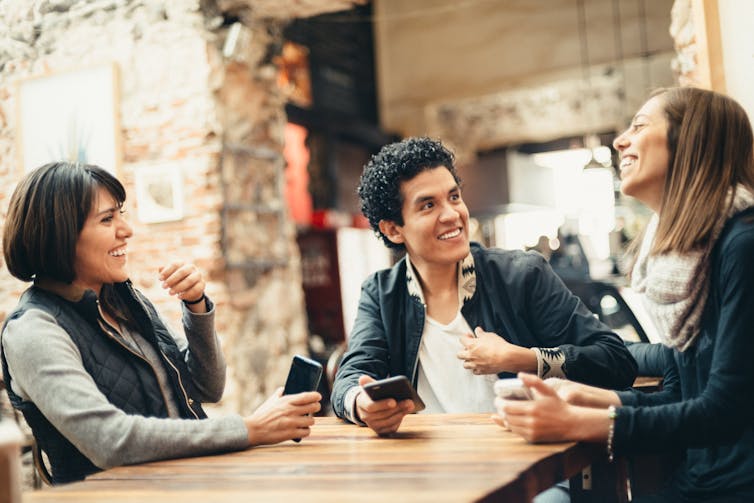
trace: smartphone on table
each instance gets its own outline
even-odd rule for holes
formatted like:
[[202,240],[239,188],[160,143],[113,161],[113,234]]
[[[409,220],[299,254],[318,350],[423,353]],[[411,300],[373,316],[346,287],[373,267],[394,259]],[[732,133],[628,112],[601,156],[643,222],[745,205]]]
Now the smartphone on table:
[[505,379],[498,379],[494,385],[494,391],[497,396],[503,399],[510,400],[529,400],[533,399],[531,391],[523,383],[519,378],[507,378]]
[[[285,385],[283,393],[285,395],[317,390],[322,376],[323,368],[321,364],[314,360],[300,355],[294,355]],[[294,442],[300,442],[302,438],[294,438]]]
[[390,398],[392,398],[399,402],[410,398],[414,404],[414,412],[419,412],[425,408],[425,404],[411,384],[407,377],[401,375],[371,382],[363,386],[364,390],[370,398],[374,401]]

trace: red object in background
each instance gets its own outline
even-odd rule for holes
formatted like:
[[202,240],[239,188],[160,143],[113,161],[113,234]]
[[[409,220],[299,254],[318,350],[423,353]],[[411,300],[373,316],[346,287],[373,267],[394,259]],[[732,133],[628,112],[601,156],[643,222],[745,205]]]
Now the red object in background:
[[323,229],[327,227],[327,210],[317,209],[318,210],[313,210],[311,220],[311,224],[313,228],[319,229]]
[[311,224],[314,229],[331,229],[351,226],[353,222],[353,217],[347,213],[342,212],[332,209],[317,209],[312,211]]
[[345,340],[345,332],[343,322],[343,312],[339,272],[337,242],[337,229],[317,229],[313,228],[299,233],[297,239],[301,255],[302,275],[304,293],[310,333],[320,335],[327,344],[336,344]]
[[288,122],[285,127],[285,142],[283,154],[287,164],[285,171],[285,197],[291,218],[298,225],[309,225],[312,221],[313,201],[308,189],[309,180],[308,165],[310,157],[310,152],[305,143],[308,132],[304,127]]
[[367,229],[371,228],[368,220],[362,213],[352,215],[352,226],[356,228],[362,228]]

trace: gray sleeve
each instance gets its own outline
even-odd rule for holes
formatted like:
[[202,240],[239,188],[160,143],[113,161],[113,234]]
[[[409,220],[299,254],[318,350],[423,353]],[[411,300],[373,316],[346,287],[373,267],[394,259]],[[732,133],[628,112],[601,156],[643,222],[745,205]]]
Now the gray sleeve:
[[30,310],[21,317],[8,323],[2,335],[2,342],[14,391],[23,398],[34,403],[51,423],[88,458],[98,467],[103,468],[169,458],[206,454],[219,451],[244,449],[249,446],[247,430],[242,418],[237,415],[198,420],[151,418],[127,414],[109,402],[84,368],[79,351],[68,335],[49,314],[39,310]]
[[[226,376],[226,364],[220,343],[214,328],[215,311],[213,303],[207,298],[208,313],[194,314],[183,304],[182,322],[185,336],[180,335],[171,330],[171,333],[176,341],[180,350],[184,353],[192,380],[199,394],[199,399],[204,402],[216,402],[221,399],[225,388]],[[169,325],[163,320],[164,325]]]

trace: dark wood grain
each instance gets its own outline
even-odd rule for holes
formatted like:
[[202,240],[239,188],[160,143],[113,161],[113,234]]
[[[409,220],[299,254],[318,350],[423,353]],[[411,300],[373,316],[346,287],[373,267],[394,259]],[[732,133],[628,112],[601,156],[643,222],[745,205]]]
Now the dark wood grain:
[[167,503],[178,502],[216,503],[258,501],[322,502],[345,501],[355,502],[444,501],[529,501],[536,494],[556,483],[580,472],[582,468],[603,457],[603,449],[593,445],[571,443],[532,445],[495,425],[487,415],[413,415],[406,418],[399,432],[391,437],[378,437],[371,430],[351,425],[330,417],[318,418],[311,435],[299,444],[291,442],[221,455],[178,459],[112,469],[95,475],[83,482],[27,494],[24,502],[113,502],[134,501]]

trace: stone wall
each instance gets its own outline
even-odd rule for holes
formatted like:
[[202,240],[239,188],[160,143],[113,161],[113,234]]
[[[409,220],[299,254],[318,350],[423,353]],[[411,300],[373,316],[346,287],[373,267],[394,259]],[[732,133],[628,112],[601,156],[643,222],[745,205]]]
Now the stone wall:
[[[17,140],[22,125],[16,122],[18,84],[25,79],[58,74],[101,65],[115,65],[118,70],[119,93],[115,101],[120,128],[115,135],[121,139],[122,163],[114,169],[128,191],[127,209],[135,231],[130,247],[129,259],[135,283],[157,302],[169,318],[175,319],[180,308],[162,293],[156,281],[156,267],[161,263],[178,258],[192,260],[210,273],[220,265],[221,254],[216,242],[220,223],[217,211],[221,205],[217,173],[219,142],[215,98],[207,85],[210,74],[207,35],[203,17],[193,1],[170,2],[168,9],[157,2],[122,2],[111,0],[92,2],[30,2],[23,0],[10,0],[3,3],[3,30],[9,34],[0,50],[3,65],[0,74],[0,108],[4,119],[0,126],[1,193],[3,218],[7,207],[7,201],[22,171],[19,165]],[[146,225],[137,220],[138,203],[134,194],[135,169],[151,169],[165,162],[178,162],[183,175],[186,205],[184,218],[177,222]],[[0,280],[2,294],[1,315],[6,314],[25,285],[15,281],[3,270]],[[209,293],[215,297],[222,291],[222,284],[210,284]]]
[[[254,13],[254,2],[221,2],[193,0],[4,0],[0,5],[0,218],[4,219],[10,194],[20,176],[17,139],[21,126],[17,120],[18,84],[26,79],[102,65],[116,65],[120,90],[115,100],[123,158],[116,170],[128,193],[127,209],[135,232],[129,246],[129,262],[133,281],[175,326],[179,326],[180,304],[163,292],[157,280],[157,267],[174,260],[194,261],[204,272],[208,281],[207,292],[217,304],[217,326],[230,368],[224,406],[246,414],[283,382],[292,354],[306,351],[307,332],[299,263],[294,230],[286,212],[282,191],[284,103],[275,86],[276,70],[270,58],[280,44],[282,20],[262,19]],[[139,170],[156,170],[167,164],[177,166],[183,183],[184,218],[170,222],[147,224],[139,220],[135,184]],[[0,319],[5,317],[26,285],[16,280],[2,267],[0,274]],[[296,15],[300,2],[259,2],[257,13],[277,16]],[[235,47],[223,54],[228,28],[223,21],[224,9],[244,23]],[[303,13],[309,15],[350,5],[346,0],[310,0]]]

